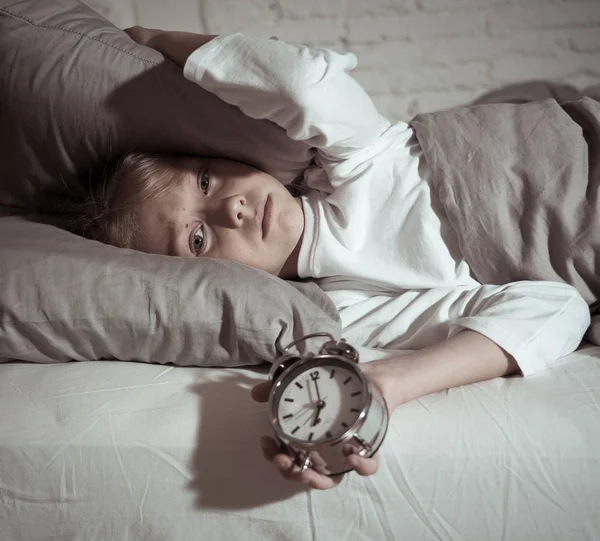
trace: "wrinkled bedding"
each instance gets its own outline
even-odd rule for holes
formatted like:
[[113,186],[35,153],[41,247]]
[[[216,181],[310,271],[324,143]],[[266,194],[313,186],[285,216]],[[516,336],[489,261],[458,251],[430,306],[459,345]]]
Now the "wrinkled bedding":
[[477,279],[483,283],[497,284],[521,280],[550,280],[563,281],[576,287],[590,305],[600,299],[600,101],[571,91],[550,97],[540,96],[539,88],[521,87],[521,101],[513,88],[497,92],[485,102],[441,112],[418,115],[412,122],[431,172],[431,181],[464,255]]
[[571,354],[558,369],[530,378],[498,379],[430,395],[399,408],[392,417],[390,429],[381,450],[380,471],[369,479],[350,474],[334,491],[308,491],[280,479],[259,454],[258,436],[268,430],[266,406],[252,402],[248,390],[266,375],[258,369],[189,368],[126,362],[79,362],[48,365],[13,363],[0,365],[0,517],[1,541],[198,541],[249,540],[274,541],[374,541],[407,540],[490,541],[501,540],[590,541],[600,539],[600,517],[597,506],[600,483],[600,434],[597,429],[600,404],[600,348],[594,347]]

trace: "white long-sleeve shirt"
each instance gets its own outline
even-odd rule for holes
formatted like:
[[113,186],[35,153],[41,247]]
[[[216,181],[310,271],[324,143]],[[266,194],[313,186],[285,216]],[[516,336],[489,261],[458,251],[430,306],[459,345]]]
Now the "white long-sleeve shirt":
[[428,181],[428,171],[417,140],[409,125],[402,122],[392,125],[376,109],[369,96],[348,73],[356,66],[356,56],[233,34],[218,37],[191,54],[184,68],[184,75],[253,118],[267,119],[281,126],[291,138],[305,142],[317,149],[315,163],[305,171],[304,179],[310,191],[301,198],[306,222],[297,268],[300,278],[313,277],[334,302],[342,319],[343,336],[354,345],[390,349],[419,349],[447,338],[463,329],[470,329],[487,336],[515,358],[525,376],[546,369],[577,348],[590,321],[588,305],[574,288],[558,282],[526,281],[502,285],[482,285],[473,278]]

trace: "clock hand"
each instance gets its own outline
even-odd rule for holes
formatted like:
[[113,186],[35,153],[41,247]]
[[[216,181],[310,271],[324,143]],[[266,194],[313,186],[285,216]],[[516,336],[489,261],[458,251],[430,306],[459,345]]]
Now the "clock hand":
[[313,423],[313,427],[314,425],[315,427],[319,420],[319,415],[321,411],[325,406],[326,404],[324,400],[321,397],[318,384],[318,377],[315,377],[313,380],[315,387],[318,401],[317,402],[317,409],[315,415],[315,416]]
[[[306,403],[299,405],[298,408],[293,414],[294,417],[297,418],[303,415],[308,412],[312,412],[314,411],[315,403],[313,402],[306,402]],[[324,403],[327,399],[327,396],[326,396],[322,399]]]
[[320,413],[323,408],[324,408],[325,404],[324,402],[320,401],[321,403],[317,405],[317,409],[316,411],[314,420],[312,426],[316,426],[319,421],[320,421],[319,416]]
[[[294,418],[301,422],[302,422],[301,417],[308,413],[312,413],[314,404],[312,403],[305,403],[293,414]],[[312,415],[308,415],[303,423],[303,427],[312,419]],[[323,397],[323,401],[327,400],[327,397]],[[316,423],[313,422],[312,425],[314,426]],[[319,411],[319,406],[318,409]]]
[[318,383],[318,378],[313,379],[317,395],[318,404],[322,404],[322,402],[319,390]]
[[311,404],[314,402],[312,395],[310,383],[310,381],[307,377],[306,384],[308,396],[308,399]]
[[[316,402],[311,401],[310,402],[306,402],[302,404],[298,405],[298,409],[293,413],[294,417],[297,417],[307,412],[308,411],[314,411],[314,407],[319,405],[314,403]],[[327,396],[326,396],[322,399],[324,403],[327,399]]]
[[[303,426],[306,426],[307,423],[310,422],[312,417],[310,416],[308,416],[305,421],[304,420]],[[311,426],[314,426],[314,423],[311,423]]]
[[308,413],[312,415],[313,409],[312,403],[303,407],[299,409],[292,415],[297,419]]
[[312,402],[307,402],[298,406],[298,412],[309,409],[311,409],[314,407],[314,403],[311,401]]

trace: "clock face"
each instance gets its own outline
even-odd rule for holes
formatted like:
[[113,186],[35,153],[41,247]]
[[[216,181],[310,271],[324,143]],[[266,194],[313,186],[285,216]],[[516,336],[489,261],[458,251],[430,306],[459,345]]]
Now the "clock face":
[[289,375],[293,378],[285,382],[285,387],[281,389],[281,394],[275,411],[281,430],[289,437],[308,442],[324,439],[328,440],[339,436],[345,432],[356,422],[368,398],[366,388],[361,377],[344,362],[336,363],[322,362],[304,364],[303,369]]

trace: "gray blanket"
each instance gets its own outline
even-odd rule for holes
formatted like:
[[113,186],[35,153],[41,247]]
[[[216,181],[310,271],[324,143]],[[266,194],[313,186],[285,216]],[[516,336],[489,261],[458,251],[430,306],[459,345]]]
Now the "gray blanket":
[[[498,284],[521,280],[549,280],[566,282],[576,287],[591,306],[600,299],[600,101],[580,95],[575,91],[553,92],[551,86],[539,88],[534,85],[496,93],[479,103],[447,111],[418,115],[412,122],[432,175],[432,185],[438,194],[448,219],[457,236],[462,251],[476,279],[483,283]],[[600,325],[587,334],[589,339],[599,344]]]

